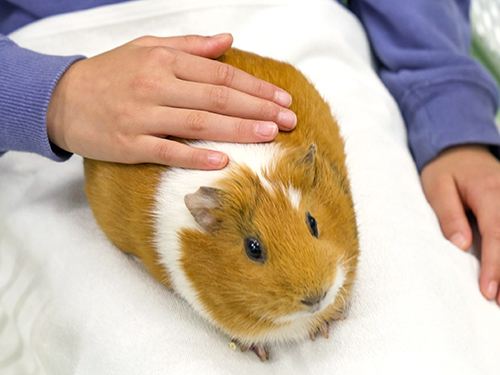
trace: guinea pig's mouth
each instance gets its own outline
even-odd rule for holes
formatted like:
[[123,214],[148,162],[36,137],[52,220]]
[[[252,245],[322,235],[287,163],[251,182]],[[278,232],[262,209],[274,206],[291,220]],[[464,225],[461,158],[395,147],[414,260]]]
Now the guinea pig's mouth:
[[303,310],[297,312],[279,317],[274,321],[277,323],[288,323],[294,321],[294,320],[313,316],[313,315],[321,313],[326,308],[334,303],[340,291],[343,286],[346,279],[346,274],[343,268],[339,265],[338,265],[335,279],[332,285],[329,287],[324,296],[319,302],[312,304],[308,306],[306,304],[307,310],[303,311],[304,305],[302,300],[300,308]]

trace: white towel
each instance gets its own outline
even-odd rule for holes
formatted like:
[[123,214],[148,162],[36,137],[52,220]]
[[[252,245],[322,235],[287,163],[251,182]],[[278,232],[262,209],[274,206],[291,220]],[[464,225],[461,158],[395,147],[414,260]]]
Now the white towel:
[[77,156],[60,165],[38,156],[11,152],[0,158],[0,371],[1,375],[44,374],[134,375],[139,374],[317,374],[500,374],[500,307],[483,299],[478,287],[479,263],[475,257],[456,248],[443,238],[435,215],[425,199],[407,146],[403,123],[396,105],[372,69],[367,38],[355,17],[334,1],[244,0],[142,0],[49,18],[27,26],[10,36],[22,46],[46,53],[94,55],[146,34],[162,36],[232,32],[237,47],[291,62],[309,76],[330,103],[345,136],[348,163],[360,232],[361,253],[358,278],[347,320],[333,324],[330,337],[271,348],[271,360],[262,364],[254,354],[230,350],[228,339],[196,315],[187,304],[152,279],[139,264],[110,244],[96,225],[83,191],[82,160]]

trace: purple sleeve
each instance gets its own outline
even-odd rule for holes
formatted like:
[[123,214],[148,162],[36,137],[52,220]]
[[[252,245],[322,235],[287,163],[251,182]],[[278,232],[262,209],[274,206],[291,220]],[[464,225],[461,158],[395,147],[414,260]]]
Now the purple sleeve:
[[0,155],[9,150],[24,151],[36,153],[57,161],[65,161],[72,155],[50,144],[48,138],[46,124],[46,112],[54,88],[59,79],[69,66],[84,56],[53,56],[36,53],[18,46],[5,36],[0,34]]
[[350,7],[365,26],[374,52],[380,63],[380,76],[396,100],[401,110],[407,126],[409,145],[419,170],[446,148],[450,146],[475,143],[489,145],[495,156],[500,157],[500,137],[494,121],[499,99],[496,84],[487,71],[478,63],[468,56],[470,47],[469,0],[353,0]]

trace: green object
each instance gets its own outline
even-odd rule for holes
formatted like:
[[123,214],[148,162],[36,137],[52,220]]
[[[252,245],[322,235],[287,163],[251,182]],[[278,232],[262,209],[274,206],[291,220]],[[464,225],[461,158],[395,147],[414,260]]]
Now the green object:
[[[500,86],[500,0],[472,0],[470,13],[472,34],[472,42],[471,55],[488,69],[494,77]],[[497,124],[500,129],[500,110],[496,117]]]

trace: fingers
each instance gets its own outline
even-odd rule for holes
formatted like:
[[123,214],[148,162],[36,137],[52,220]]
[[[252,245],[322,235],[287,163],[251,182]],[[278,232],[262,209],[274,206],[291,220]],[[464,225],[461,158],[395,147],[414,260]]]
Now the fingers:
[[[496,299],[500,305],[499,287],[500,283],[500,163],[489,151],[486,146],[476,145],[464,145],[448,149],[424,167],[421,176],[423,188],[429,201],[438,215],[443,231],[448,238],[452,238],[454,233],[467,233],[466,241],[469,237],[470,231],[463,212],[463,206],[471,209],[477,220],[482,239],[480,289],[484,296],[490,300]],[[449,204],[443,201],[449,200]],[[468,229],[464,232],[466,225]]]
[[480,288],[483,295],[489,300],[497,299],[500,304],[500,296],[498,293],[500,282],[500,237],[497,230],[496,232],[486,231],[482,236],[482,253],[481,262],[482,266],[480,280]]
[[[279,129],[290,130],[296,125],[296,114],[282,106],[291,102],[291,97],[277,87],[224,64],[206,58],[216,57],[229,48],[233,38],[228,34],[212,38],[196,36],[170,38],[143,37],[115,49],[74,64],[63,76],[54,91],[52,103],[47,112],[48,131],[52,138],[67,140],[67,150],[89,158],[129,163],[150,162],[190,168],[215,169],[224,167],[228,161],[227,156],[218,152],[196,149],[171,140],[161,139],[167,136],[235,142],[267,142],[275,138]],[[52,129],[60,129],[61,137],[52,136]],[[57,96],[57,89],[63,93]]]
[[[297,118],[293,112],[274,103],[224,86],[209,85],[191,82],[187,82],[179,81],[178,83],[174,83],[175,87],[169,87],[167,92],[163,94],[164,102],[160,103],[165,106],[202,110],[225,115],[247,119],[255,119],[275,122],[281,130],[290,130],[296,126]],[[175,95],[169,95],[169,92],[175,92]]]
[[461,198],[454,180],[451,175],[446,175],[434,180],[428,180],[423,172],[422,179],[425,194],[428,201],[436,213],[442,230],[445,237],[462,250],[466,250],[471,246],[472,238],[472,232],[466,216]]
[[[212,37],[193,36],[195,35],[168,38],[146,37],[139,38],[133,42],[143,46],[156,47],[168,47],[171,54],[175,54],[175,58],[170,58],[168,62],[176,77],[182,80],[224,86],[246,93],[250,95],[274,102],[281,106],[289,107],[292,100],[291,96],[283,90],[265,81],[259,79],[241,70],[220,62],[209,59],[221,56],[231,45],[233,37],[229,34],[222,34],[218,36]],[[200,60],[200,57],[208,57]]]
[[498,296],[498,290],[500,283],[500,174],[496,178],[490,175],[478,184],[478,188],[470,193],[470,205],[477,218],[479,230],[482,237],[482,246],[481,261],[482,265],[480,281],[480,287],[483,294],[487,299],[492,300],[497,298],[500,303],[500,296]]
[[[213,38],[197,36],[166,38],[144,37],[132,42],[144,46],[161,47],[155,55],[162,70],[173,75],[175,79],[165,84],[157,84],[160,78],[146,79],[146,88],[154,87],[160,90],[157,103],[165,107],[170,107],[199,110],[234,117],[238,119],[257,120],[268,122],[274,122],[282,131],[290,130],[295,127],[297,119],[293,112],[285,108],[291,104],[292,99],[290,95],[283,90],[265,81],[259,79],[241,70],[220,62],[199,57],[203,56],[214,56],[225,51],[232,44],[232,38],[228,33]],[[210,51],[219,51],[211,55],[200,51],[208,45],[215,45],[220,46]],[[268,125],[268,135],[273,133]],[[197,52],[199,56],[192,55]]]
[[174,73],[177,78],[194,82],[205,83],[215,85],[224,86],[258,97],[274,102],[285,107],[289,107],[292,100],[291,96],[283,90],[265,81],[259,79],[241,70],[227,64],[212,60],[205,60],[203,64],[199,64],[199,60],[196,56],[185,54],[184,58],[176,60],[178,62],[174,67]]
[[132,43],[153,47],[156,46],[163,46],[178,50],[191,54],[212,59],[218,58],[231,47],[233,40],[232,34],[227,33],[211,36],[189,35],[184,36],[168,37],[163,38],[151,36],[146,36],[136,39]]
[[225,142],[247,143],[266,142],[272,141],[278,134],[278,127],[274,122],[249,120],[241,119],[215,114],[209,112],[171,108],[158,107],[151,115],[151,122],[148,127],[148,131],[152,134],[163,136],[173,136],[181,138],[194,139],[200,139]]
[[140,136],[136,142],[133,151],[137,158],[136,163],[152,163],[184,168],[204,170],[213,170],[223,168],[228,162],[228,157],[224,153],[203,149],[196,148],[174,141],[151,136]]

